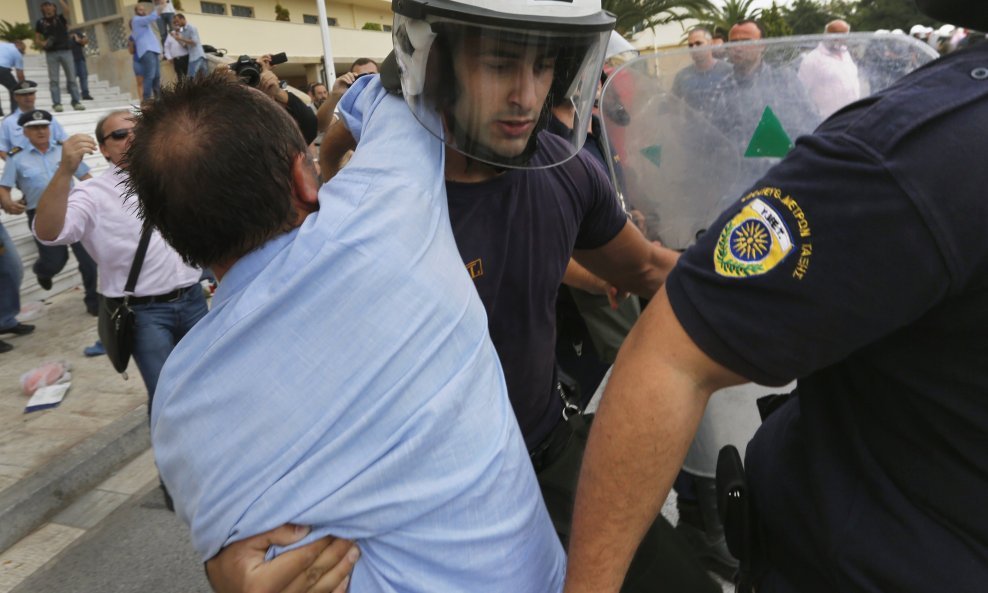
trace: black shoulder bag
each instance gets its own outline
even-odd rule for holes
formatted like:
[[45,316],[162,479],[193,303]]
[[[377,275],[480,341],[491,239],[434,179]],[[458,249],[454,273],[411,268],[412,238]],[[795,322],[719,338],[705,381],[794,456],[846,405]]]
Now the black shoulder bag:
[[107,355],[117,372],[125,374],[133,350],[134,328],[135,324],[134,313],[127,303],[136,286],[150,240],[151,228],[146,226],[142,232],[137,250],[134,257],[122,298],[111,298],[100,295],[100,302],[98,322],[98,333]]

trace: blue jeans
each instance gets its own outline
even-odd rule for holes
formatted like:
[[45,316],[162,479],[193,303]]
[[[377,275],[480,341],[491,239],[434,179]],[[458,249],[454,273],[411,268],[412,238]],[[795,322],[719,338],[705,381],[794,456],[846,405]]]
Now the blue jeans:
[[[87,309],[92,310],[97,310],[99,302],[97,288],[97,265],[81,243],[77,242],[70,245],[78,263],[78,268],[83,280],[83,285],[85,290],[84,299]],[[35,237],[35,242],[38,252],[38,257],[31,269],[39,278],[52,278],[63,270],[68,260],[68,247],[63,245],[51,246],[43,245]],[[28,224],[31,228],[36,210],[27,210]]]
[[88,86],[88,70],[85,58],[81,60],[76,60],[74,64],[82,95],[87,96],[90,94]]
[[206,62],[205,58],[199,58],[194,60],[190,60],[188,68],[187,76],[191,78],[195,77],[197,73],[202,72],[204,75],[207,74]]
[[135,316],[135,333],[133,349],[133,356],[148,391],[149,401],[148,408],[149,414],[160,372],[169,354],[182,337],[207,313],[207,306],[203,292],[198,285],[194,285],[174,302],[159,302],[132,306]]
[[23,266],[13,241],[5,229],[2,223],[0,223],[0,328],[8,328],[14,326],[18,323],[16,319],[21,307],[19,294],[23,273]]
[[152,51],[147,51],[138,58],[144,75],[143,81],[142,98],[146,100],[157,96],[160,92],[160,55]]
[[53,105],[57,105],[61,104],[61,100],[59,86],[59,66],[65,71],[67,87],[73,104],[81,103],[80,95],[76,80],[74,61],[71,50],[61,50],[59,51],[46,51],[46,61],[49,79],[49,87]]

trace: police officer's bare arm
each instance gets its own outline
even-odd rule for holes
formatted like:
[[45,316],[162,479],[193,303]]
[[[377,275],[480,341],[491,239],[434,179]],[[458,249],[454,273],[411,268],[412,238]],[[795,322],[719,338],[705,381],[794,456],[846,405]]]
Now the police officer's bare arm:
[[650,298],[662,285],[678,259],[678,252],[664,247],[655,242],[649,242],[629,220],[615,238],[604,245],[595,249],[574,251],[573,258],[592,272],[616,287],[619,291],[628,292]]
[[649,305],[624,342],[595,419],[582,465],[569,551],[565,593],[605,593],[618,591],[639,541],[660,510],[683,461],[711,393],[724,387],[747,381],[707,357],[686,334],[676,317],[663,288]]

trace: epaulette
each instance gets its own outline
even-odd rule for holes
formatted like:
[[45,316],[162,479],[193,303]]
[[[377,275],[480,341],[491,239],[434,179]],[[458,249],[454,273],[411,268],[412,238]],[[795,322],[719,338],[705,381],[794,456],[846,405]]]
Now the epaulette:
[[64,145],[63,144],[63,142],[61,141],[55,141],[55,145],[60,146]]
[[14,146],[8,153],[9,157],[17,154],[23,150],[21,146]]

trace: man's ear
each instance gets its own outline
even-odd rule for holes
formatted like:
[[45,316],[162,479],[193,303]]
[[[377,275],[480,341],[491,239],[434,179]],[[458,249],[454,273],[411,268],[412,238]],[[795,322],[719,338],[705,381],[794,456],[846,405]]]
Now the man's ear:
[[292,167],[292,177],[294,189],[294,199],[298,201],[300,206],[304,209],[311,211],[318,209],[318,192],[319,188],[315,172],[313,166],[305,154],[299,154],[294,161]]

